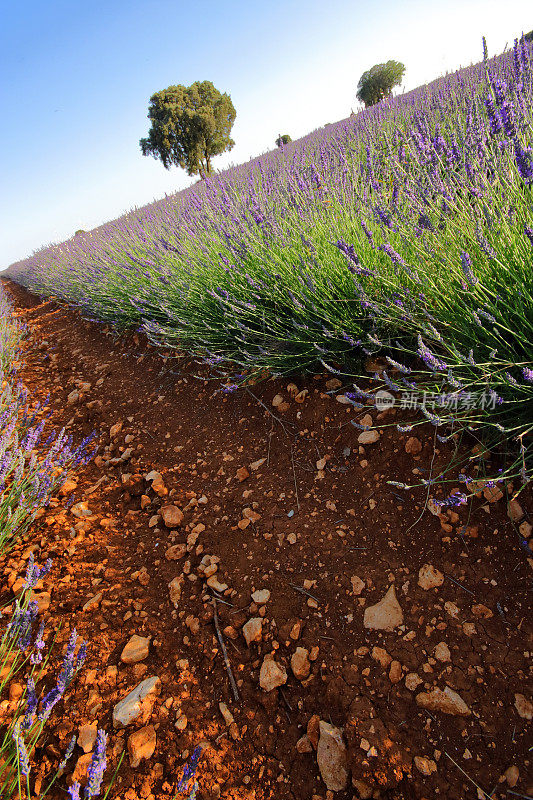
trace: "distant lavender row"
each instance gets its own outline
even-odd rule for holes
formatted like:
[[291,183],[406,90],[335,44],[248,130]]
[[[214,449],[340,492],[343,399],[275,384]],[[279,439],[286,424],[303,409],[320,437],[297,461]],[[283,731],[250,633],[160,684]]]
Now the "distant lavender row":
[[323,368],[348,377],[364,357],[380,353],[391,359],[391,374],[380,378],[392,391],[422,385],[429,391],[456,393],[487,391],[494,409],[473,409],[459,416],[443,411],[425,416],[438,427],[451,423],[453,432],[465,428],[490,442],[513,441],[516,454],[507,472],[527,478],[531,471],[533,410],[533,157],[533,77],[531,45],[522,40],[508,53],[440,79],[409,94],[392,99],[250,162],[53,248],[44,250],[12,268],[18,280],[43,293],[57,295],[79,305],[89,317],[143,329],[155,343],[185,349],[231,375],[230,389],[251,373],[281,374]]

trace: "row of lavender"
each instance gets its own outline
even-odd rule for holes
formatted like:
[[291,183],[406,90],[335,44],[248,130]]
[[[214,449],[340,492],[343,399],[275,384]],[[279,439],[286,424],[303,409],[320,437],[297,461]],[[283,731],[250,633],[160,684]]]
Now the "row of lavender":
[[[0,798],[41,798],[47,795],[58,777],[64,773],[75,746],[74,736],[61,763],[48,777],[38,774],[32,791],[30,784],[30,764],[51,714],[84,662],[86,649],[73,630],[68,643],[64,659],[55,684],[47,692],[46,679],[50,654],[45,642],[44,622],[38,623],[38,604],[32,597],[34,587],[44,579],[51,567],[51,561],[39,569],[30,555],[24,580],[10,614],[10,620],[0,640]],[[44,438],[46,419],[36,422],[43,410],[38,403],[31,408],[28,394],[17,378],[24,327],[14,319],[4,292],[0,287],[0,554],[6,554],[12,546],[26,534],[36,515],[64,479],[66,471],[86,458],[86,441],[75,449],[63,431]],[[85,790],[85,798],[99,796],[106,761],[106,735],[102,729],[98,734]],[[21,679],[25,681],[24,693],[9,692],[9,699],[2,699],[10,686],[19,687]],[[75,783],[70,790],[71,798],[79,797],[80,785]]]
[[464,429],[494,446],[500,441],[512,454],[504,473],[527,481],[533,468],[533,303],[532,280],[533,242],[533,59],[530,45],[522,38],[511,51],[445,77],[404,96],[392,99],[271,153],[58,246],[48,248],[12,268],[17,279],[44,294],[54,294],[80,306],[88,316],[123,326],[139,326],[158,344],[183,348],[227,373],[231,389],[252,373],[282,374],[324,368],[349,380],[368,355],[382,354],[391,368],[376,379],[391,393],[406,392],[443,439]]

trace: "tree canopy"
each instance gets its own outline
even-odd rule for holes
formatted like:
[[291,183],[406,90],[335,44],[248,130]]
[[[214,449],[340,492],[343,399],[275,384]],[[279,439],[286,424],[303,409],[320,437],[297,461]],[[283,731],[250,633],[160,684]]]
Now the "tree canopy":
[[385,97],[390,95],[394,86],[401,84],[405,71],[405,67],[401,62],[390,60],[388,62],[375,65],[364,73],[359,80],[356,97],[367,106],[366,107],[374,105]]
[[222,94],[210,81],[194,82],[189,88],[182,85],[171,86],[151,96],[148,112],[148,118],[152,123],[147,137],[140,140],[140,145],[143,155],[149,155],[161,160],[165,168],[175,165],[186,169],[189,175],[199,174],[203,178],[211,172],[211,158],[234,147],[234,142],[230,137],[231,130],[236,117],[236,112],[230,97],[227,93]]
[[281,135],[281,133],[275,141],[276,146],[280,148],[283,144],[287,144],[293,141],[289,134],[285,134]]

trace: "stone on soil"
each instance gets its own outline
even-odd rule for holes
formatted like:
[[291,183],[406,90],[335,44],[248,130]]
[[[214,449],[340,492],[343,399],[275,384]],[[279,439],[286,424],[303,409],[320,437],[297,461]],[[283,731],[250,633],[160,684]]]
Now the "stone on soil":
[[258,617],[248,620],[242,628],[242,631],[248,647],[252,643],[250,642],[261,641],[262,637],[262,629],[263,619]]
[[174,528],[179,526],[183,520],[183,513],[177,506],[173,505],[166,505],[161,508],[161,513],[163,520],[164,524],[169,528]]
[[150,637],[144,637],[134,634],[126,644],[121,654],[121,662],[128,664],[134,664],[144,660],[148,655],[149,651]]
[[309,659],[309,653],[307,649],[302,647],[297,647],[291,658],[291,668],[294,675],[297,679],[301,681],[305,679],[309,676],[311,665]]
[[451,653],[448,646],[445,642],[441,642],[436,645],[434,650],[434,654],[436,659],[441,662],[451,662]]
[[417,769],[421,774],[425,776],[429,776],[433,773],[437,771],[437,766],[434,760],[430,759],[426,757],[418,756],[414,756],[414,762]]
[[353,575],[350,579],[354,595],[359,596],[365,588],[365,582],[356,575]]
[[371,444],[377,442],[380,437],[380,433],[374,429],[375,430],[364,431],[359,434],[358,438],[358,442],[363,445]]
[[514,705],[520,717],[529,721],[533,720],[533,703],[526,698],[523,694],[519,693],[514,693],[515,701]]
[[424,564],[419,571],[418,584],[422,589],[427,590],[440,586],[444,581],[444,575],[432,565],[428,564]]
[[259,679],[261,688],[265,691],[269,692],[277,688],[286,683],[287,679],[287,673],[285,667],[277,663],[272,656],[265,656],[265,657],[260,670],[260,675]]
[[322,720],[318,724],[320,732],[317,749],[317,762],[321,776],[328,790],[335,792],[346,790],[348,783],[348,775],[346,746],[343,740],[341,730]]
[[364,627],[368,629],[377,630],[393,631],[397,627],[403,623],[403,613],[396,597],[394,585],[391,585],[383,599],[376,604],[365,609],[364,618]]
[[89,753],[92,751],[97,735],[97,721],[93,722],[95,723],[82,725],[79,730],[77,741],[77,744],[80,746],[84,753]]
[[147,721],[154,701],[156,696],[159,692],[161,684],[160,679],[155,675],[144,680],[136,687],[124,698],[116,704],[113,710],[113,723],[115,728],[125,727],[134,722],[137,718],[142,717],[142,721]]
[[457,693],[448,686],[443,690],[434,687],[430,692],[422,692],[416,696],[416,701],[418,705],[430,711],[440,711],[449,715],[462,716],[468,716],[472,713],[469,708],[459,694]]
[[130,758],[130,766],[136,769],[140,764],[141,760],[150,758],[154,753],[156,745],[156,732],[153,726],[149,725],[133,733],[129,736],[127,745]]
[[257,590],[253,592],[251,596],[254,603],[258,605],[264,605],[270,598],[271,594],[268,589],[264,589],[260,590]]

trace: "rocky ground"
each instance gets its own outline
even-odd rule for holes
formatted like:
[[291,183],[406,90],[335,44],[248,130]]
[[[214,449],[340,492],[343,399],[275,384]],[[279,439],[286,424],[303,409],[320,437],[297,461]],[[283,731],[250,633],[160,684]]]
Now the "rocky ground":
[[[109,797],[125,800],[174,798],[184,762],[200,746],[198,799],[313,800],[360,798],[511,798],[532,795],[531,615],[530,610],[532,497],[521,493],[518,504],[481,485],[473,503],[441,514],[423,488],[404,492],[388,481],[408,482],[440,473],[452,455],[447,445],[436,446],[430,425],[402,435],[394,428],[401,411],[357,410],[340,402],[342,389],[327,374],[293,385],[269,382],[227,396],[186,358],[166,358],[135,336],[119,338],[54,302],[43,303],[16,285],[7,284],[16,309],[29,328],[22,378],[34,397],[46,398],[53,426],[68,425],[76,441],[95,430],[99,449],[90,464],[68,478],[56,500],[41,514],[28,539],[3,559],[1,601],[7,601],[32,547],[39,562],[54,558],[52,574],[40,603],[49,631],[58,630],[57,649],[74,627],[89,644],[88,660],[41,745],[44,768],[78,732],[76,775],[84,773],[98,726],[110,731],[108,781],[124,748],[127,752]],[[362,433],[349,423],[365,418],[388,427]],[[63,777],[57,793],[64,799],[69,776]]]

